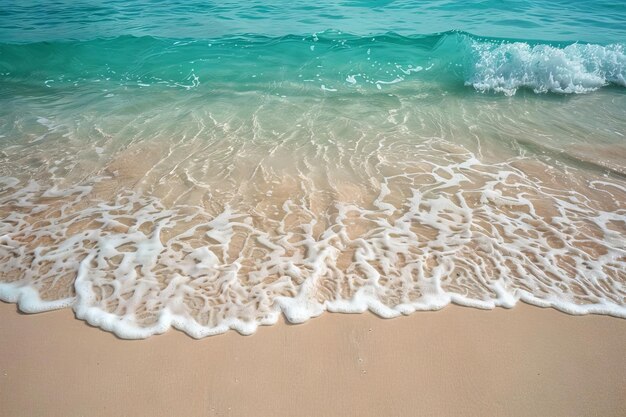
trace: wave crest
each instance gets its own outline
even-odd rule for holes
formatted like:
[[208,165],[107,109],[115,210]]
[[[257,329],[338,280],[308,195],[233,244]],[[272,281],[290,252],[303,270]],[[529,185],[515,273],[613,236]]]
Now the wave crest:
[[514,95],[519,88],[530,88],[536,93],[554,92],[559,93],[585,93],[593,91],[610,84],[626,86],[626,56],[622,45],[616,44],[604,46],[591,44],[574,44],[561,48],[544,44],[532,45],[523,42],[507,43],[483,42],[472,40],[470,42],[472,57],[472,67],[466,83],[479,91],[490,91],[501,92],[507,95]]

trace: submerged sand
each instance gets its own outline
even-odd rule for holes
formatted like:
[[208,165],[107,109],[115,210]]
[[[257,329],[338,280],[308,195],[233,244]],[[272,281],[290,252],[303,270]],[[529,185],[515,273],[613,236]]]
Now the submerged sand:
[[0,303],[0,415],[5,416],[208,416],[562,416],[626,416],[626,320],[605,316],[572,316],[550,309],[542,309],[521,304],[510,310],[499,309],[488,311],[452,306],[436,312],[422,312],[387,321],[368,313],[355,315],[325,314],[302,325],[285,324],[263,327],[253,336],[242,336],[233,331],[197,341],[176,330],[141,341],[125,341],[73,319],[70,309],[27,316],[17,312],[15,305]]

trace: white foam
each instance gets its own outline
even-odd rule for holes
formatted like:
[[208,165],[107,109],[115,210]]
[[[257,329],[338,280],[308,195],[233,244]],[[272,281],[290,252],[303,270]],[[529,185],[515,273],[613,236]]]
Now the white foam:
[[42,300],[38,292],[35,288],[28,286],[28,283],[4,283],[0,282],[0,299],[4,301],[18,304],[21,311],[28,313],[36,313],[64,308],[74,305],[75,297],[69,297],[51,301]]
[[[510,163],[488,164],[467,150],[442,148],[447,142],[432,140],[390,154],[399,160],[387,162],[382,154],[373,153],[381,162],[374,174],[358,184],[369,183],[372,191],[347,190],[354,198],[346,201],[339,182],[329,180],[327,187],[336,198],[323,210],[315,201],[316,187],[303,175],[295,188],[281,190],[282,182],[264,177],[262,184],[273,184],[269,190],[254,183],[253,203],[228,198],[220,201],[217,187],[208,207],[170,204],[140,191],[117,192],[112,200],[99,200],[97,189],[113,179],[101,175],[66,187],[54,179],[27,182],[11,177],[0,177],[0,208],[6,208],[0,221],[0,299],[17,303],[24,312],[36,312],[72,306],[77,317],[124,338],[144,338],[175,327],[197,338],[232,330],[252,334],[259,325],[275,324],[282,313],[290,322],[301,323],[326,311],[353,313],[369,310],[386,319],[423,310],[438,310],[451,303],[484,309],[513,307],[519,300],[544,307],[553,307],[572,314],[598,313],[626,318],[626,241],[624,237],[626,188],[620,179],[594,179],[578,191],[546,185]],[[610,202],[622,202],[616,210],[599,206],[599,192]],[[155,183],[163,184],[169,196],[170,186],[158,174]],[[179,171],[190,177],[189,165]]]
[[626,57],[622,45],[617,44],[605,46],[590,44],[574,44],[561,48],[542,44],[534,46],[524,42],[502,43],[471,40],[471,46],[473,63],[466,84],[480,91],[494,91],[512,95],[520,88],[528,88],[537,93],[553,92],[558,93],[585,93],[593,91],[609,84],[626,86]]

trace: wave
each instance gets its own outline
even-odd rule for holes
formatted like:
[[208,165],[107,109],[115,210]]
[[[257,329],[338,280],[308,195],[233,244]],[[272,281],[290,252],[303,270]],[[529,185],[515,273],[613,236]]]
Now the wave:
[[589,44],[574,44],[561,48],[543,44],[533,45],[521,42],[509,43],[482,42],[471,40],[472,57],[471,74],[466,81],[466,85],[470,85],[481,92],[491,90],[512,96],[520,88],[530,88],[536,93],[552,92],[565,94],[590,92],[611,84],[626,87],[626,57],[623,46],[618,44],[604,46]]
[[623,44],[560,44],[551,42],[482,38],[463,32],[453,31],[431,35],[407,36],[389,33],[372,36],[357,36],[329,30],[307,36],[293,35],[274,37],[249,34],[211,39],[178,39],[124,36],[109,39],[23,44],[0,44],[0,82],[15,88],[27,86],[45,88],[107,85],[107,89],[121,87],[162,87],[201,91],[242,91],[251,90],[281,94],[345,94],[383,91],[396,94],[463,92],[470,86],[474,91],[513,95],[521,88],[540,93],[576,94],[592,92],[605,86],[626,87],[626,57]]
[[500,99],[521,91],[556,94],[587,93],[606,85],[624,86],[622,45],[566,44],[482,38],[460,32],[408,37],[390,33],[368,38],[331,31],[305,36],[268,37],[251,35],[214,39],[117,38],[0,46],[0,125],[0,299],[16,303],[27,313],[71,306],[78,318],[127,338],[142,338],[176,327],[198,338],[235,329],[246,335],[285,316],[290,322],[301,322],[328,311],[357,313],[368,309],[384,317],[442,308],[451,303],[480,308],[512,307],[520,301],[577,314],[597,313],[626,318],[626,191],[623,142],[625,94],[610,91],[578,100]]
[[[369,310],[386,319],[421,310],[438,310],[452,303],[481,309],[510,308],[521,301],[574,314],[598,313],[626,318],[625,247],[622,236],[626,190],[622,183],[595,180],[585,186],[585,193],[565,191],[526,175],[519,167],[533,162],[487,165],[465,151],[438,142],[405,156],[406,166],[415,170],[415,161],[422,161],[420,170],[387,177],[359,203],[352,190],[346,193],[338,181],[328,191],[350,195],[350,202],[332,201],[321,211],[313,188],[298,196],[307,181],[288,189],[289,177],[247,196],[257,202],[237,207],[211,200],[217,211],[192,205],[165,207],[160,199],[123,191],[109,201],[97,199],[114,178],[98,178],[91,184],[62,189],[34,181],[25,184],[11,177],[0,178],[2,211],[0,226],[0,299],[17,303],[22,311],[33,313],[71,306],[78,317],[124,338],[145,338],[175,327],[199,338],[234,329],[244,334],[254,333],[259,325],[275,324],[282,313],[291,323],[300,323],[326,312],[360,313]],[[567,190],[571,188],[564,175],[556,184]],[[599,195],[609,207],[598,208]]]

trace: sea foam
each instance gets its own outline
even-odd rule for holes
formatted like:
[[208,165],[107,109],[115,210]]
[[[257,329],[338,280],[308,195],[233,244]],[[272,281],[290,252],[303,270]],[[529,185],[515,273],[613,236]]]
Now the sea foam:
[[611,84],[626,86],[626,57],[622,44],[616,44],[605,46],[590,44],[573,44],[561,48],[544,44],[533,45],[523,42],[495,42],[471,40],[471,62],[467,84],[480,91],[494,91],[513,96],[519,88],[528,88],[537,93],[553,92],[558,93],[587,93]]
[[[519,300],[545,307],[553,307],[572,314],[595,313],[626,317],[625,297],[626,245],[623,237],[626,189],[615,182],[596,180],[586,185],[584,194],[563,183],[560,191],[549,174],[545,180],[524,173],[525,160],[494,165],[482,163],[476,156],[456,146],[437,141],[418,146],[403,159],[407,169],[396,175],[387,175],[373,188],[379,191],[359,196],[361,203],[336,200],[320,211],[309,188],[300,199],[295,188],[287,198],[260,193],[256,207],[225,204],[213,214],[201,206],[165,206],[158,199],[135,192],[120,193],[112,202],[99,201],[92,192],[112,178],[100,177],[93,185],[53,189],[32,182],[27,186],[7,177],[0,202],[5,209],[1,222],[0,268],[4,282],[0,286],[0,299],[17,303],[24,312],[36,312],[71,306],[79,318],[125,338],[144,338],[175,327],[199,338],[235,329],[243,334],[253,333],[259,325],[274,324],[282,313],[290,322],[301,323],[326,311],[353,313],[369,310],[387,319],[420,310],[438,310],[452,303],[478,308],[513,307]],[[606,209],[593,200],[602,197],[616,200],[618,208]],[[278,195],[285,195],[277,185],[272,188]],[[341,193],[338,183],[330,188]]]

